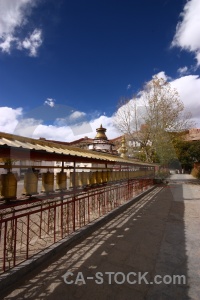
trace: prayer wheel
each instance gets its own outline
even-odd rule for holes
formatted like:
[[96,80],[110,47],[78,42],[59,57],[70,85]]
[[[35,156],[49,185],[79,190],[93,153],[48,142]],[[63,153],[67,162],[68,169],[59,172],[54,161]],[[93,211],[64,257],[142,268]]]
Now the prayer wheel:
[[80,172],[75,172],[75,185],[76,187],[80,186],[81,181],[80,178]]
[[90,185],[90,180],[91,172],[84,172],[84,175],[86,182],[85,184],[88,185]]
[[1,174],[1,196],[6,199],[16,199],[17,187],[17,180],[15,176],[12,172],[10,172],[6,174]]
[[[78,187],[80,184],[81,183],[80,178],[80,172],[70,172],[70,188]],[[75,182],[74,179],[74,175],[75,177]]]
[[116,179],[116,171],[113,171],[112,174],[112,181],[115,181]]
[[91,172],[91,173],[90,177],[91,176],[90,180],[90,184],[92,184],[92,185],[97,183],[96,174],[96,172]]
[[107,171],[102,171],[103,184],[104,183],[108,182],[107,181]]
[[108,183],[111,179],[110,180],[111,175],[111,171],[109,170],[107,170],[107,181]]
[[88,182],[87,178],[89,173],[87,172],[82,171],[81,175],[82,179],[82,185],[85,186],[89,183]]
[[78,172],[76,173],[77,179],[77,186],[81,187],[83,185],[83,181],[82,178],[83,180],[82,176],[82,172]]
[[89,185],[93,184],[91,183],[92,175],[91,176],[92,172],[90,171],[89,170],[87,177],[87,184]]
[[116,172],[115,176],[115,179],[118,180],[120,180],[120,171],[116,171],[115,174]]
[[102,175],[103,177],[102,171],[96,171],[96,182],[97,184],[101,184],[103,181]]
[[71,172],[70,173],[70,188],[73,188],[73,174],[75,173]]
[[22,192],[26,195],[30,195],[37,194],[38,192],[38,174],[33,172],[27,172],[26,174],[25,172],[24,179],[24,192]]
[[56,186],[58,190],[63,190],[67,189],[67,181],[66,183],[67,178],[67,174],[64,172],[62,171],[56,174]]
[[55,191],[54,190],[54,173],[52,173],[48,171],[47,173],[43,173],[42,176],[42,191],[47,193]]
[[115,172],[111,171],[109,173],[109,180],[111,183],[114,179],[113,180],[114,176],[113,173]]

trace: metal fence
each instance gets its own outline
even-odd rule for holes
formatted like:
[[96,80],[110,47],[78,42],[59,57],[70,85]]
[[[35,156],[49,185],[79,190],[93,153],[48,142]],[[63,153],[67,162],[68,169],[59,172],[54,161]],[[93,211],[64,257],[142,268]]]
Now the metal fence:
[[50,195],[43,199],[39,198],[34,200],[26,201],[21,201],[16,204],[5,204],[0,210],[0,274],[5,272],[38,253],[82,227],[104,215],[126,202],[153,185],[153,179],[135,179],[125,180],[113,183],[88,188],[87,190],[78,190],[71,192],[67,192],[56,195]]

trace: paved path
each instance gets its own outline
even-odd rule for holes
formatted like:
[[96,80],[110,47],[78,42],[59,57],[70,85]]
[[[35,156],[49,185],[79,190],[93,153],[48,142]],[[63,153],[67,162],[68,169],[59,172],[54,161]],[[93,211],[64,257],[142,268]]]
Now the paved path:
[[[158,300],[174,299],[178,300],[191,299],[200,300],[200,188],[199,181],[195,180],[189,175],[178,174],[171,176],[168,186],[159,186],[120,215],[97,230],[72,248],[65,251],[33,272],[27,277],[16,283],[15,289],[2,299],[37,299],[96,300],[134,300],[147,299]],[[180,275],[181,284],[169,282],[178,278],[173,275]],[[66,277],[66,272],[71,272],[72,276]],[[158,285],[154,281],[155,275],[157,280]],[[64,283],[71,281],[75,281],[70,284]],[[160,283],[163,278],[166,283]],[[181,281],[185,278],[186,282]]]

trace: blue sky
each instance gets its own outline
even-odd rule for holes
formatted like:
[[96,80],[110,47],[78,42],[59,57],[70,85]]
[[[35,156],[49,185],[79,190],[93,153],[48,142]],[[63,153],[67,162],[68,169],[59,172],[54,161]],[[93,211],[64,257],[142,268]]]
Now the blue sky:
[[[87,135],[93,137],[96,129],[101,123],[108,128],[108,135],[111,139],[118,134],[112,123],[112,118],[120,98],[125,97],[131,97],[142,89],[143,84],[151,79],[154,74],[161,74],[167,78],[178,91],[185,106],[191,110],[199,127],[200,111],[199,101],[200,87],[199,71],[200,61],[200,0],[133,0],[83,0],[0,0],[0,131],[12,132],[37,137],[43,136],[49,138],[71,140]],[[72,130],[73,125],[80,129],[81,120],[87,120],[88,124],[87,129],[81,130]]]

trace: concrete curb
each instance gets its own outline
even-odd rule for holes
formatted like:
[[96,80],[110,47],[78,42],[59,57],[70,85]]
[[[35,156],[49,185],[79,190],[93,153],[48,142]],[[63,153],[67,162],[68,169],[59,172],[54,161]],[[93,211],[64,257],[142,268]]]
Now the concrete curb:
[[110,221],[110,220],[126,210],[128,208],[150,192],[156,187],[156,185],[141,193],[126,203],[116,208],[110,212],[94,221],[79,229],[71,234],[65,238],[57,242],[51,246],[35,255],[31,258],[22,263],[5,273],[0,276],[0,287],[1,293],[6,293],[11,289],[13,284],[16,284],[17,281],[27,275],[32,271],[54,257],[62,251],[64,250],[67,251],[67,247],[70,247],[78,243],[79,240],[84,238],[96,230],[96,229]]

